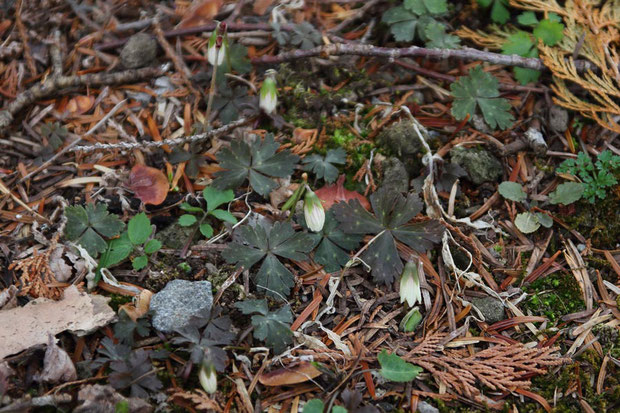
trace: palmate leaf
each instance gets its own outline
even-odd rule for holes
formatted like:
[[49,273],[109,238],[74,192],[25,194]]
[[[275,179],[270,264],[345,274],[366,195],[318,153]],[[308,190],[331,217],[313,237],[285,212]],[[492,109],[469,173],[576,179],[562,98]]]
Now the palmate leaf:
[[375,281],[390,284],[402,272],[403,266],[396,247],[396,240],[400,241],[419,252],[424,252],[431,247],[433,243],[439,242],[443,233],[443,228],[439,222],[434,220],[418,223],[409,223],[422,209],[423,204],[417,195],[409,194],[406,198],[401,194],[383,187],[369,197],[374,215],[364,209],[357,200],[337,203],[332,208],[336,218],[340,223],[340,229],[349,234],[378,234],[383,232],[368,248],[361,258],[372,267],[372,276]]
[[65,210],[65,215],[67,219],[67,223],[65,227],[65,235],[70,241],[75,241],[85,248],[92,257],[96,258],[100,252],[104,252],[108,246],[103,237],[113,237],[118,235],[124,226],[123,222],[119,220],[117,215],[108,213],[106,204],[99,203],[95,205],[91,204],[87,204],[85,208],[81,206],[68,206]]
[[494,76],[483,71],[479,65],[469,71],[468,76],[461,77],[450,86],[454,100],[451,112],[456,119],[460,120],[465,119],[468,114],[471,118],[475,113],[478,106],[481,110],[486,123],[493,128],[506,129],[511,126],[514,119],[512,115],[509,111],[511,107],[508,101],[503,98],[499,98],[498,81]]
[[313,238],[308,234],[300,232],[295,232],[291,224],[287,222],[276,222],[270,227],[244,225],[237,229],[240,241],[233,241],[222,254],[228,263],[235,263],[248,269],[265,258],[256,276],[257,288],[266,290],[267,294],[274,296],[280,294],[285,296],[289,294],[291,288],[294,284],[294,275],[279,261],[277,257],[287,258],[299,261],[307,260],[307,253],[311,251],[315,244]]
[[113,361],[110,365],[112,372],[109,376],[109,383],[116,389],[123,389],[129,387],[131,388],[131,397],[149,398],[149,391],[154,392],[160,390],[163,386],[155,373],[148,374],[152,371],[153,367],[149,358],[150,352],[140,349],[131,352],[126,360],[121,360]]
[[[354,250],[359,244],[362,238],[360,235],[346,234],[338,228],[339,224],[331,210],[327,210],[325,216],[325,222],[321,232],[313,234],[308,234],[314,239],[315,245],[318,245],[314,253],[314,261],[324,266],[325,272],[335,272],[340,270],[349,261],[350,257],[349,251]],[[301,225],[306,229],[305,219],[302,213],[298,218]]]
[[293,322],[292,314],[288,305],[284,306],[273,312],[268,311],[268,303],[264,300],[250,300],[235,303],[236,307],[241,310],[243,314],[249,315],[251,314],[260,313],[252,316],[252,324],[254,327],[254,337],[265,342],[277,354],[283,352],[292,341],[292,333],[289,325]]
[[322,179],[329,183],[333,183],[338,176],[338,169],[335,165],[343,165],[346,161],[346,151],[341,148],[333,149],[328,151],[325,157],[318,154],[313,154],[305,157],[302,162],[304,165],[304,171],[311,171],[315,174],[317,178]]
[[247,178],[251,187],[262,196],[266,196],[277,187],[277,183],[269,177],[277,177],[282,178],[292,174],[299,157],[286,150],[276,153],[280,145],[275,142],[272,134],[268,134],[263,141],[255,143],[252,147],[243,141],[237,140],[232,142],[230,148],[223,148],[217,155],[220,165],[225,170],[215,173],[216,178],[213,182],[213,186],[220,189],[230,189],[240,187]]

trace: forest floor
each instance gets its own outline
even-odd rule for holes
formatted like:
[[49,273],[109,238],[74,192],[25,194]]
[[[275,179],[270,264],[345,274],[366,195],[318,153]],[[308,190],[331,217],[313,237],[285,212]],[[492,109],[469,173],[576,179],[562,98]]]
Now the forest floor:
[[0,16],[0,413],[32,411],[120,412],[475,412],[620,412],[620,4],[616,1],[465,0],[459,1],[243,0],[19,0],[3,2]]

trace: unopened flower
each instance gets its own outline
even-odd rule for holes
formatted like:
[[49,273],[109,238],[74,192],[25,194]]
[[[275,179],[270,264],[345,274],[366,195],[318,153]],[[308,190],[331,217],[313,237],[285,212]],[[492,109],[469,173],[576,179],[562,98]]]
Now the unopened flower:
[[422,302],[420,283],[417,264],[411,261],[408,261],[405,266],[401,276],[400,287],[400,301],[401,303],[406,301],[409,306],[412,307],[418,302]]
[[202,387],[207,393],[212,394],[216,392],[217,388],[217,377],[215,369],[213,364],[209,362],[203,362],[199,371],[198,375],[200,383]]
[[275,77],[276,72],[272,69],[266,70],[266,77],[263,82],[260,92],[260,96],[259,105],[268,115],[275,111],[277,104],[277,87]]
[[399,326],[402,331],[407,333],[415,331],[415,330],[422,320],[422,316],[417,306],[411,309],[405,316],[402,320]]
[[222,65],[225,60],[227,56],[228,50],[228,39],[226,31],[226,27],[225,23],[220,23],[214,31],[213,31],[208,43],[207,58],[210,64],[214,66],[218,66]]
[[325,219],[325,212],[322,204],[320,200],[314,192],[310,188],[306,188],[304,200],[304,216],[306,223],[307,227],[313,232],[317,232],[321,231],[324,225]]

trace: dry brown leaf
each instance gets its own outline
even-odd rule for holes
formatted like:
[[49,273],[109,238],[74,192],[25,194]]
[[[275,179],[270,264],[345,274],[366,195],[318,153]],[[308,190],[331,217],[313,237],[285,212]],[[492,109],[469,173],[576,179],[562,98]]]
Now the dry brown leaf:
[[67,330],[79,336],[87,334],[110,323],[116,318],[116,314],[108,305],[109,298],[98,295],[90,295],[86,293],[80,293],[74,284],[65,289],[63,298],[59,301],[55,301],[44,298],[39,298],[30,302],[22,307],[0,311],[0,359],[20,352],[31,347],[47,343],[49,333],[54,335]]
[[65,350],[61,349],[56,343],[55,335],[49,334],[48,337],[48,341],[44,359],[44,366],[42,372],[34,378],[35,380],[40,382],[55,383],[63,383],[69,381],[77,380],[77,374],[76,369],[70,357]]
[[218,12],[223,3],[223,0],[194,0],[191,6],[183,16],[182,20],[177,27],[182,28],[188,28],[203,25],[212,22],[213,19]]
[[273,4],[273,0],[255,0],[254,3],[253,8],[253,12],[258,15],[264,15],[268,8]]
[[159,205],[164,201],[167,195],[169,187],[169,184],[167,179],[163,172],[158,169],[139,164],[137,164],[131,169],[128,187],[134,191],[136,197],[146,204]]
[[67,111],[74,115],[80,115],[89,111],[92,107],[95,101],[95,96],[85,96],[81,95],[73,98],[68,101],[66,108]]
[[311,380],[321,375],[321,373],[311,362],[302,362],[294,366],[277,369],[270,372],[261,374],[258,379],[260,383],[266,386],[279,386],[296,384]]

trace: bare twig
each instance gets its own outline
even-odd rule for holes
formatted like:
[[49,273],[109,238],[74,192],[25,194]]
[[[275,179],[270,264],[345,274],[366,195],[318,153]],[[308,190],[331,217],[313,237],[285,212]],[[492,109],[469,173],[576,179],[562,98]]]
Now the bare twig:
[[[547,70],[541,59],[535,58],[527,58],[516,55],[506,55],[478,50],[473,48],[451,49],[432,49],[414,46],[406,48],[399,48],[379,47],[363,44],[353,44],[335,43],[333,44],[325,45],[306,50],[296,50],[272,56],[268,55],[252,59],[253,64],[275,64],[298,59],[321,56],[355,55],[373,57],[386,57],[391,61],[404,57],[422,57],[438,59],[444,59],[453,58],[465,60],[480,60],[495,64],[522,67],[537,70]],[[579,71],[593,67],[589,62],[582,61],[574,63]]]
[[62,76],[49,78],[44,82],[36,85],[18,95],[16,99],[9,103],[4,110],[0,111],[0,130],[9,126],[13,120],[13,116],[35,101],[51,95],[63,89],[74,87],[87,85],[92,86],[97,86],[128,83],[158,76],[164,74],[169,65],[164,65],[157,67],[150,67],[138,69],[134,69],[113,73],[102,73],[71,76]]
[[15,7],[15,24],[18,30],[22,43],[24,56],[26,60],[29,69],[33,77],[37,75],[36,65],[32,56],[30,48],[28,43],[29,39],[24,24],[23,24],[21,16],[23,1],[19,0]]
[[92,145],[82,146],[77,146],[72,148],[67,152],[91,152],[101,150],[115,150],[113,149],[130,150],[144,148],[152,148],[161,147],[165,145],[180,145],[212,138],[229,133],[237,127],[247,123],[253,120],[252,118],[241,118],[217,129],[212,130],[206,133],[199,134],[185,137],[171,139],[167,139],[160,141],[148,141],[135,143],[121,142],[110,144],[105,144],[97,143]]

